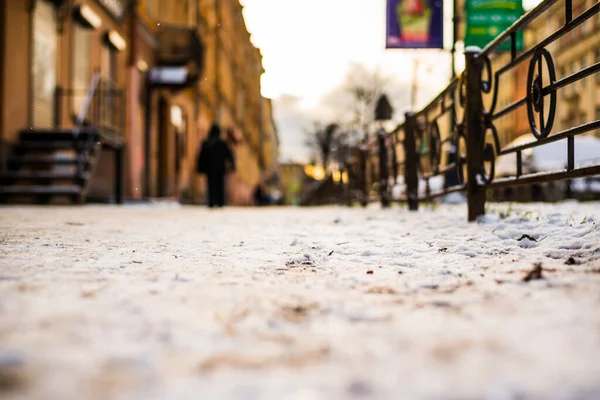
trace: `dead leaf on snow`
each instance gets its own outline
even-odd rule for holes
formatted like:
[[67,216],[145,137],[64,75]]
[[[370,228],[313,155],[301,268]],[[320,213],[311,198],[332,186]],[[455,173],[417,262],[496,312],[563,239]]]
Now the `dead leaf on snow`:
[[503,350],[503,346],[499,343],[490,339],[484,340],[478,340],[460,339],[462,340],[444,341],[436,343],[431,350],[431,355],[440,361],[445,362],[451,362],[468,351],[474,349],[481,349],[492,352],[500,352]]
[[21,283],[15,288],[21,293],[34,293],[39,291],[40,290],[39,286],[26,283]]
[[377,287],[371,287],[367,289],[365,293],[370,294],[397,294],[397,291],[390,287],[379,286]]
[[250,314],[250,308],[236,308],[220,313],[216,313],[214,317],[216,321],[222,325],[225,333],[232,336],[237,333],[236,325],[246,319]]
[[244,355],[237,353],[223,353],[212,356],[200,362],[199,369],[201,373],[210,373],[222,369],[260,370],[277,367],[290,368],[301,368],[313,365],[323,361],[330,355],[330,348],[325,345],[310,349],[303,349],[301,351],[272,355],[256,356]]
[[542,274],[543,269],[542,267],[542,263],[535,263],[532,269],[524,276],[522,280],[525,282],[528,282],[532,280],[537,280],[542,279],[544,278]]
[[595,269],[586,270],[585,272],[587,273],[596,274],[600,274],[600,268],[593,268]]
[[537,239],[536,239],[531,236],[527,234],[523,234],[517,241],[521,241],[525,239],[527,239],[534,242],[537,242]]
[[107,285],[106,285],[99,287],[100,288],[81,290],[81,297],[84,298],[94,298],[98,292],[99,292],[103,290],[109,286]]
[[578,260],[573,257],[569,257],[565,262],[564,264],[567,265],[579,265],[583,263],[581,260]]
[[315,310],[319,307],[316,303],[308,303],[306,304],[299,304],[291,306],[289,305],[283,306],[278,313],[278,316],[288,321],[298,323],[304,320],[309,316],[310,312]]

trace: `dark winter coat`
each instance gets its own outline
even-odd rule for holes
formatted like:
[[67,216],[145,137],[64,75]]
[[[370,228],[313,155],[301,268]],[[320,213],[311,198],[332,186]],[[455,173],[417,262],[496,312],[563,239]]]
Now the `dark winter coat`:
[[203,142],[197,161],[197,172],[209,175],[223,175],[227,172],[235,170],[235,161],[231,150],[229,146],[224,140],[220,139],[220,128],[215,125],[212,126],[208,139]]

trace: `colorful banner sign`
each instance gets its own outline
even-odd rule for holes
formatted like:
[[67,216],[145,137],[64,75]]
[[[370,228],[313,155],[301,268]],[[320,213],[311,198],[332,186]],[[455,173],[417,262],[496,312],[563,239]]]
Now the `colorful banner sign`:
[[443,0],[387,0],[387,6],[386,10],[387,16],[386,48],[443,48]]
[[[467,0],[465,3],[466,25],[466,30],[465,45],[483,48],[505,30],[508,28],[524,14],[522,0]],[[517,51],[521,51],[523,44],[523,31],[517,33]],[[506,41],[498,48],[502,51],[510,51],[510,41]]]

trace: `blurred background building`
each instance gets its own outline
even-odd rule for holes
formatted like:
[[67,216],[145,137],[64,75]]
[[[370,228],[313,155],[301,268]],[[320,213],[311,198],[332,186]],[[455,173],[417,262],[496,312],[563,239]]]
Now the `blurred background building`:
[[[243,18],[239,0],[5,0],[0,3],[0,163],[3,193],[16,195],[43,194],[47,198],[63,193],[106,201],[114,200],[116,181],[121,180],[124,199],[170,198],[185,202],[202,203],[205,196],[203,179],[195,173],[196,154],[212,122],[220,124],[237,157],[238,170],[228,178],[228,197],[233,204],[251,204],[253,189],[261,179],[277,179],[279,142],[270,99],[261,96],[262,54],[252,43]],[[99,148],[82,151],[69,135],[77,124],[77,115],[84,126],[79,137],[101,142]],[[88,167],[80,169],[81,159]],[[87,90],[95,84],[93,95]]]

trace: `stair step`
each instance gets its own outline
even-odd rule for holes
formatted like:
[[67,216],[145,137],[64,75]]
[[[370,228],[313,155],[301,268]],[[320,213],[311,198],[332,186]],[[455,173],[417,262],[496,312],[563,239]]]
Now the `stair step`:
[[43,180],[74,180],[79,178],[85,180],[90,177],[90,173],[78,174],[74,172],[64,171],[45,170],[33,171],[27,171],[22,170],[18,171],[9,171],[0,174],[0,180],[26,180],[30,181]]
[[30,140],[28,139],[23,141],[17,145],[17,149],[26,150],[48,150],[71,149],[89,149],[96,143],[94,142],[89,143],[85,141],[63,140]]
[[63,155],[57,154],[53,154],[49,155],[31,155],[13,156],[9,158],[8,163],[11,164],[26,165],[24,164],[35,165],[47,165],[51,164],[62,165],[75,165],[82,160],[85,164],[89,164],[90,162],[89,158],[75,155],[67,154]]
[[76,195],[80,193],[81,187],[77,185],[34,185],[30,186],[26,185],[0,186],[0,195]]
[[[25,130],[20,132],[20,139],[23,141],[73,141],[75,138],[73,129],[63,129],[59,130]],[[96,129],[84,128],[79,131],[77,139],[81,141],[85,141],[89,139],[96,141],[100,139],[100,134]]]

